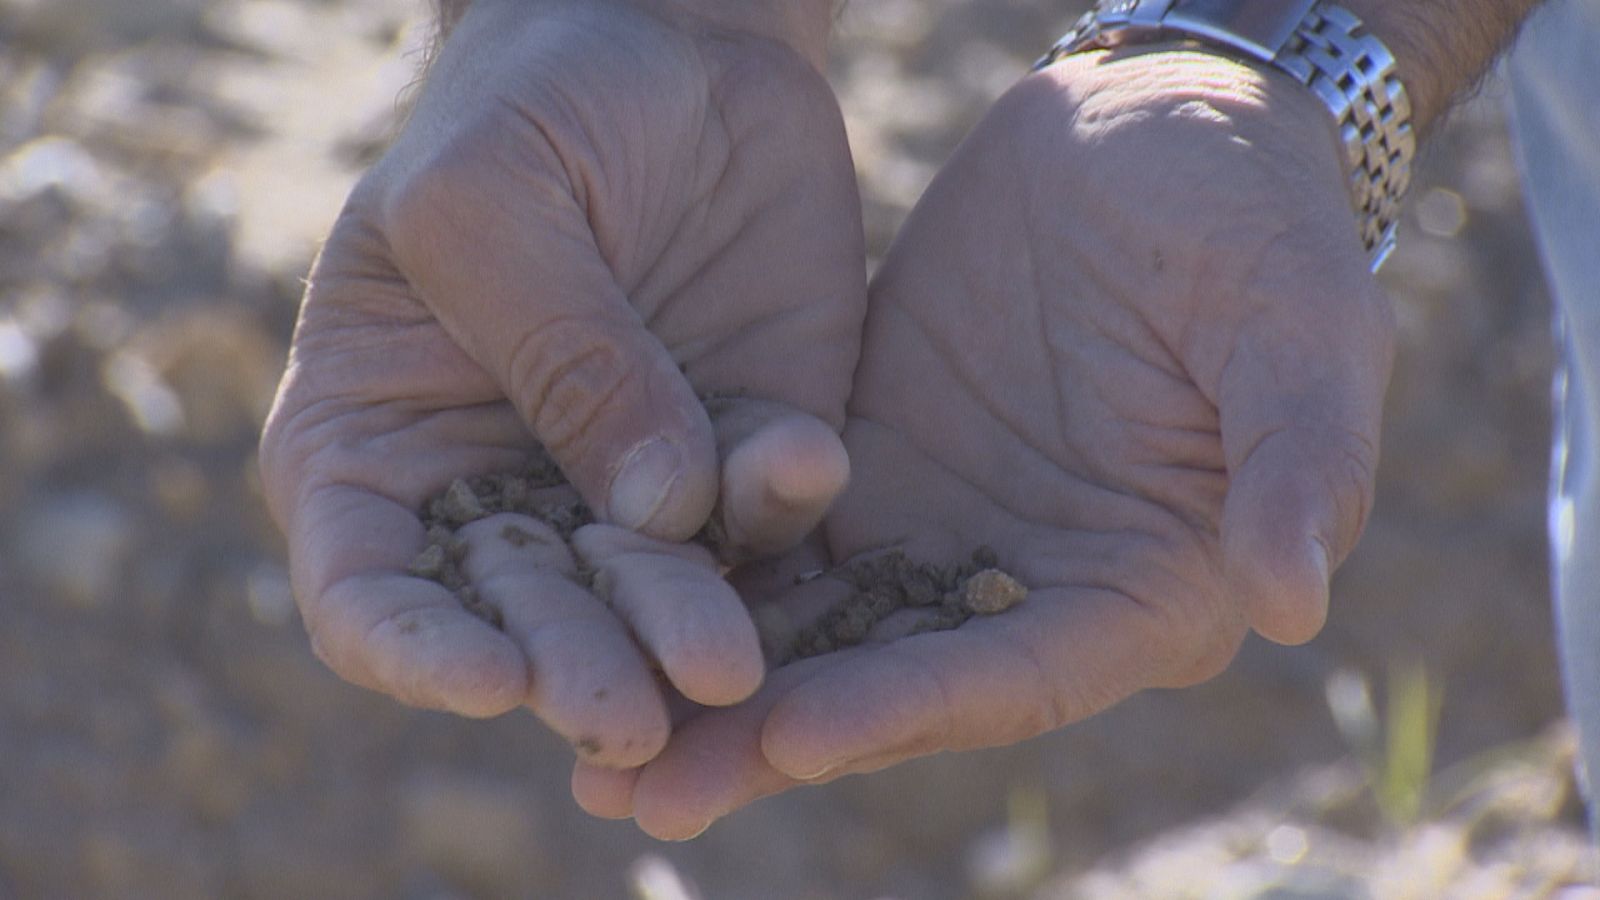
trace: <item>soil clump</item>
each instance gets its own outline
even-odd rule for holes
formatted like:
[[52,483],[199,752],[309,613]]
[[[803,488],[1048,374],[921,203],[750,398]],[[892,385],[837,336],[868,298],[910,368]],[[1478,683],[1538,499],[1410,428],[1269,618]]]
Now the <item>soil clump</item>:
[[991,547],[979,546],[965,562],[945,566],[915,561],[899,550],[845,564],[822,574],[848,582],[854,590],[811,626],[801,630],[787,656],[781,653],[776,665],[864,643],[875,625],[897,612],[908,609],[925,611],[923,617],[910,630],[910,634],[956,629],[975,615],[997,615],[1024,601],[1029,590],[1009,574],[999,569],[997,555]]
[[[1027,597],[1028,589],[999,567],[994,549],[980,545],[966,562],[944,565],[914,561],[898,549],[838,566],[818,574],[848,582],[853,590],[813,624],[801,629],[793,639],[768,648],[770,667],[863,643],[875,625],[896,612],[910,608],[926,612],[909,633],[956,629],[975,615],[996,615],[1013,607]],[[570,545],[575,530],[596,520],[588,505],[559,490],[569,484],[557,465],[541,448],[517,471],[457,478],[442,492],[425,502],[419,514],[427,535],[427,544],[408,566],[409,574],[439,583],[456,594],[464,608],[495,627],[504,627],[500,611],[479,597],[463,567],[469,547],[457,534],[461,527],[500,512],[527,515],[546,524]],[[707,548],[723,563],[732,564],[732,552],[716,516],[693,540]],[[594,572],[574,549],[579,566],[578,581],[592,587]],[[514,544],[532,537],[511,525],[501,535]]]

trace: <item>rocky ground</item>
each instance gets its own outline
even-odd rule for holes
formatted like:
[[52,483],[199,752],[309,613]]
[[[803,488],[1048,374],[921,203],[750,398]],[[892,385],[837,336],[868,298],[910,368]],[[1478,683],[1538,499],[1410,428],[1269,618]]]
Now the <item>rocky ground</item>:
[[[1520,208],[1495,82],[1453,118],[1423,159],[1398,254],[1386,271],[1402,327],[1377,510],[1364,542],[1338,578],[1328,632],[1294,651],[1251,642],[1229,673],[1194,691],[1146,694],[1093,721],[1014,748],[929,760],[760,803],[687,845],[658,847],[626,825],[584,819],[564,793],[570,751],[522,715],[478,724],[407,710],[340,683],[309,654],[288,592],[279,541],[259,502],[252,451],[293,321],[300,276],[353,176],[381,145],[413,66],[417,7],[387,0],[0,0],[0,519],[0,897],[566,897],[669,896],[678,877],[720,898],[1193,897],[1580,897],[1594,864],[1583,854],[1552,657],[1542,534],[1550,346],[1547,301]],[[869,238],[876,254],[956,139],[1073,15],[1044,0],[858,0],[844,11],[834,68],[863,178]],[[1441,689],[1435,775],[1409,826],[1382,817],[1328,709],[1326,686],[1417,659]]]

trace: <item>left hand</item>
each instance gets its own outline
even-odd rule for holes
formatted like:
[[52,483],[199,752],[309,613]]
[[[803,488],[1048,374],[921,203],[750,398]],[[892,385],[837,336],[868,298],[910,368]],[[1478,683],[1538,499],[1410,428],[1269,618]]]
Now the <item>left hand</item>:
[[[659,667],[674,687],[704,703],[732,703],[753,693],[765,672],[753,624],[707,552],[678,544],[712,519],[734,549],[768,553],[790,547],[813,529],[849,472],[840,438],[867,295],[858,198],[841,116],[821,72],[827,0],[616,0],[475,0],[441,51],[401,135],[354,189],[311,275],[284,380],[261,442],[263,490],[288,539],[291,579],[314,649],[342,678],[417,706],[488,717],[525,705],[595,763],[636,767],[667,741],[670,715],[651,669]],[[483,523],[465,533],[478,600],[503,628],[486,623],[441,585],[407,571],[428,540],[417,510],[455,478],[517,468],[541,445],[604,524],[583,528],[575,539],[610,603],[576,583],[568,549],[537,521]],[[700,395],[724,395],[710,416]]]
[[[578,766],[573,791],[597,815],[632,816],[652,835],[682,839],[753,799],[798,785],[876,769],[922,754],[1011,743],[1089,716],[1144,688],[1190,686],[1223,670],[1249,628],[1282,643],[1310,640],[1326,618],[1329,574],[1353,548],[1371,503],[1382,399],[1392,356],[1392,313],[1357,238],[1327,113],[1307,91],[1284,78],[1198,51],[1075,56],[1025,80],[1000,101],[929,188],[876,277],[846,435],[854,479],[825,523],[828,557],[836,561],[892,545],[927,561],[955,561],[985,543],[1032,592],[1019,608],[965,625],[804,660],[773,672],[757,696],[734,708],[699,711],[679,725],[662,756],[632,773]],[[816,608],[830,578],[790,590],[781,603]]]

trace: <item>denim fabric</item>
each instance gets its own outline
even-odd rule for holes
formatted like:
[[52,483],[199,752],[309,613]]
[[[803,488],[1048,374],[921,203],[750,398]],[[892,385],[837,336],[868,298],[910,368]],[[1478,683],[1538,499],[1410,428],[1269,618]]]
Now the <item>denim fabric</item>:
[[1600,432],[1600,257],[1600,0],[1551,0],[1529,20],[1508,65],[1512,88],[1513,123],[1530,214],[1555,301],[1557,334],[1565,356],[1555,384],[1556,423],[1549,518],[1557,635],[1568,709],[1580,735],[1580,770],[1594,823],[1597,814],[1595,780],[1600,777],[1600,470]]

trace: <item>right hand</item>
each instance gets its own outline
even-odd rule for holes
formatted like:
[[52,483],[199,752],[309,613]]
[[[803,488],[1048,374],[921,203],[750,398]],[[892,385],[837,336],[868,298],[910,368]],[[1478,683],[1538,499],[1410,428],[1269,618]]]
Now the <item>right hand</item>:
[[1326,617],[1329,574],[1353,548],[1372,503],[1380,417],[1393,346],[1393,316],[1352,224],[1345,179],[1324,108],[1313,94],[1280,75],[1187,47],[1072,56],[1015,86],[971,133],[917,203],[876,275],[845,436],[856,477],[826,518],[827,558],[797,562],[747,594],[771,597],[776,619],[803,628],[852,591],[842,578],[784,579],[896,547],[912,559],[952,564],[984,544],[1031,593],[1018,608],[947,631],[914,633],[905,610],[880,623],[864,644],[776,669],[756,697],[731,709],[702,709],[681,721],[668,748],[637,773],[576,767],[573,793],[596,815],[631,816],[657,838],[685,838],[762,795],[884,767],[926,754],[1008,744],[1084,719],[1143,689],[1191,686],[1223,670],[1250,628],[1282,643],[1309,641]]
[[[658,663],[675,689],[700,704],[731,704],[755,691],[764,672],[748,614],[704,551],[681,545],[715,513],[736,545],[766,553],[801,540],[844,484],[848,468],[839,437],[865,307],[865,268],[858,199],[841,117],[819,70],[829,4],[814,1],[821,30],[793,4],[754,2],[733,7],[699,0],[477,0],[443,48],[407,127],[355,189],[312,273],[280,392],[262,441],[263,485],[288,538],[294,591],[317,654],[344,678],[411,704],[486,717],[526,704],[598,766],[637,766],[657,754],[670,730],[665,698],[650,669]],[[502,613],[503,632],[468,613],[444,587],[404,574],[425,539],[415,510],[457,476],[517,467],[536,441],[545,446],[601,521],[575,543],[610,585],[610,607],[563,575],[569,556],[485,550],[478,594]],[[699,399],[707,391],[737,395],[713,423]]]

